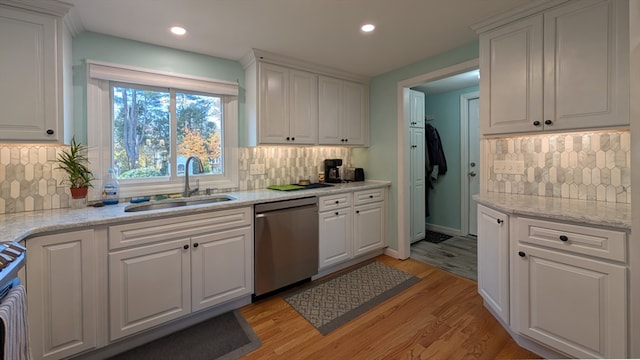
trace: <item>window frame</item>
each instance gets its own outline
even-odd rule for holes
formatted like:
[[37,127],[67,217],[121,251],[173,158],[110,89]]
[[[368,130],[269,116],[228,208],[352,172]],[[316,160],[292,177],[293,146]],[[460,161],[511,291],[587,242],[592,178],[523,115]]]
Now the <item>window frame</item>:
[[[97,178],[89,192],[89,200],[101,200],[102,179],[112,165],[112,114],[111,83],[139,85],[172,90],[208,94],[221,97],[223,115],[222,138],[224,170],[223,174],[190,175],[193,186],[198,178],[201,190],[208,188],[221,189],[238,188],[238,84],[219,80],[140,68],[112,64],[86,60],[87,72],[87,143],[89,147],[90,168]],[[184,176],[166,177],[149,178],[144,181],[122,181],[120,185],[120,197],[125,198],[149,195],[182,193],[184,185]],[[170,126],[175,126],[175,120]]]

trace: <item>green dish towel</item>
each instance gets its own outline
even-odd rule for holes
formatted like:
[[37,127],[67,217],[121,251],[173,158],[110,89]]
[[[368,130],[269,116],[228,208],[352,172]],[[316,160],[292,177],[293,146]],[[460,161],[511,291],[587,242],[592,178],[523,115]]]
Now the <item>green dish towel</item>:
[[306,187],[304,186],[296,185],[292,184],[288,184],[286,185],[272,185],[267,187],[267,189],[283,191],[287,191],[303,189]]

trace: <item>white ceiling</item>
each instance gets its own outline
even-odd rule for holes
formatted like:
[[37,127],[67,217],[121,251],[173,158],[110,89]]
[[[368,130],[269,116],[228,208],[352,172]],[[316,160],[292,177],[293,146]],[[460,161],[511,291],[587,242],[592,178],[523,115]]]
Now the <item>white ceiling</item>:
[[[543,0],[179,0],[62,0],[74,5],[73,18],[80,19],[79,29],[235,60],[239,59],[254,48],[366,76],[375,76],[463,45],[474,40],[477,36],[470,26],[497,14],[505,12],[519,6]],[[172,24],[187,27],[188,35],[182,39],[169,34],[168,29]],[[378,27],[374,33],[364,34],[358,29],[364,22],[372,22]]]

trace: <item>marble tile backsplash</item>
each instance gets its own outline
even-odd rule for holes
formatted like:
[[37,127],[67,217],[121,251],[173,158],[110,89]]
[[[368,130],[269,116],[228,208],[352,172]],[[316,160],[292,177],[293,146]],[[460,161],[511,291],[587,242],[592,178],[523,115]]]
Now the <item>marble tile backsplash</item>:
[[[604,131],[600,132],[568,133],[537,135],[483,140],[489,170],[485,178],[488,192],[509,193],[575,199],[580,199],[624,203],[631,203],[631,170],[630,131]],[[520,175],[495,173],[494,160],[518,160],[524,162],[524,172]]]
[[[57,169],[55,161],[57,154],[65,147],[48,145],[0,145],[0,214],[63,208],[69,207],[70,194],[67,186],[59,185],[65,174]],[[340,158],[344,160],[345,165],[349,164],[351,149],[343,147],[298,147],[273,146],[269,147],[239,148],[239,186],[236,190],[262,189],[274,183],[279,185],[297,182],[301,178],[316,178],[319,171],[322,171],[323,160],[329,158]],[[252,164],[265,164],[266,175],[250,175],[248,167]]]

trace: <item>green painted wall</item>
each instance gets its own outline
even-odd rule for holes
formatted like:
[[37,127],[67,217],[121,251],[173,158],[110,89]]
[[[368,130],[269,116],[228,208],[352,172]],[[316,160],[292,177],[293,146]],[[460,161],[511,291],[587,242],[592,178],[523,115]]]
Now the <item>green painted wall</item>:
[[[239,83],[240,88],[239,105],[239,119],[244,119],[245,113],[245,102],[244,98],[245,82],[244,70],[239,62],[231,60],[213,57],[135,41],[91,32],[84,32],[73,38],[74,92],[74,132],[77,138],[86,141],[86,85],[84,59],[152,69],[156,70],[211,78]],[[243,120],[239,123],[239,135],[244,133]]]
[[397,142],[398,130],[397,120],[398,106],[397,102],[398,82],[466,61],[478,58],[478,42],[475,41],[452,50],[384,74],[373,78],[370,87],[370,102],[371,138],[367,164],[365,166],[367,178],[392,181],[389,196],[387,239],[388,237],[390,249],[398,249],[397,231],[398,227],[397,208],[398,201],[397,196]]
[[455,230],[461,230],[460,196],[461,182],[462,177],[460,160],[461,156],[461,147],[460,138],[461,134],[460,121],[460,96],[467,93],[479,91],[478,85],[468,88],[427,96],[425,102],[426,114],[434,117],[430,124],[436,128],[440,136],[447,162],[447,173],[440,176],[434,185],[434,189],[429,189],[429,202],[428,207],[430,215],[426,223]]

